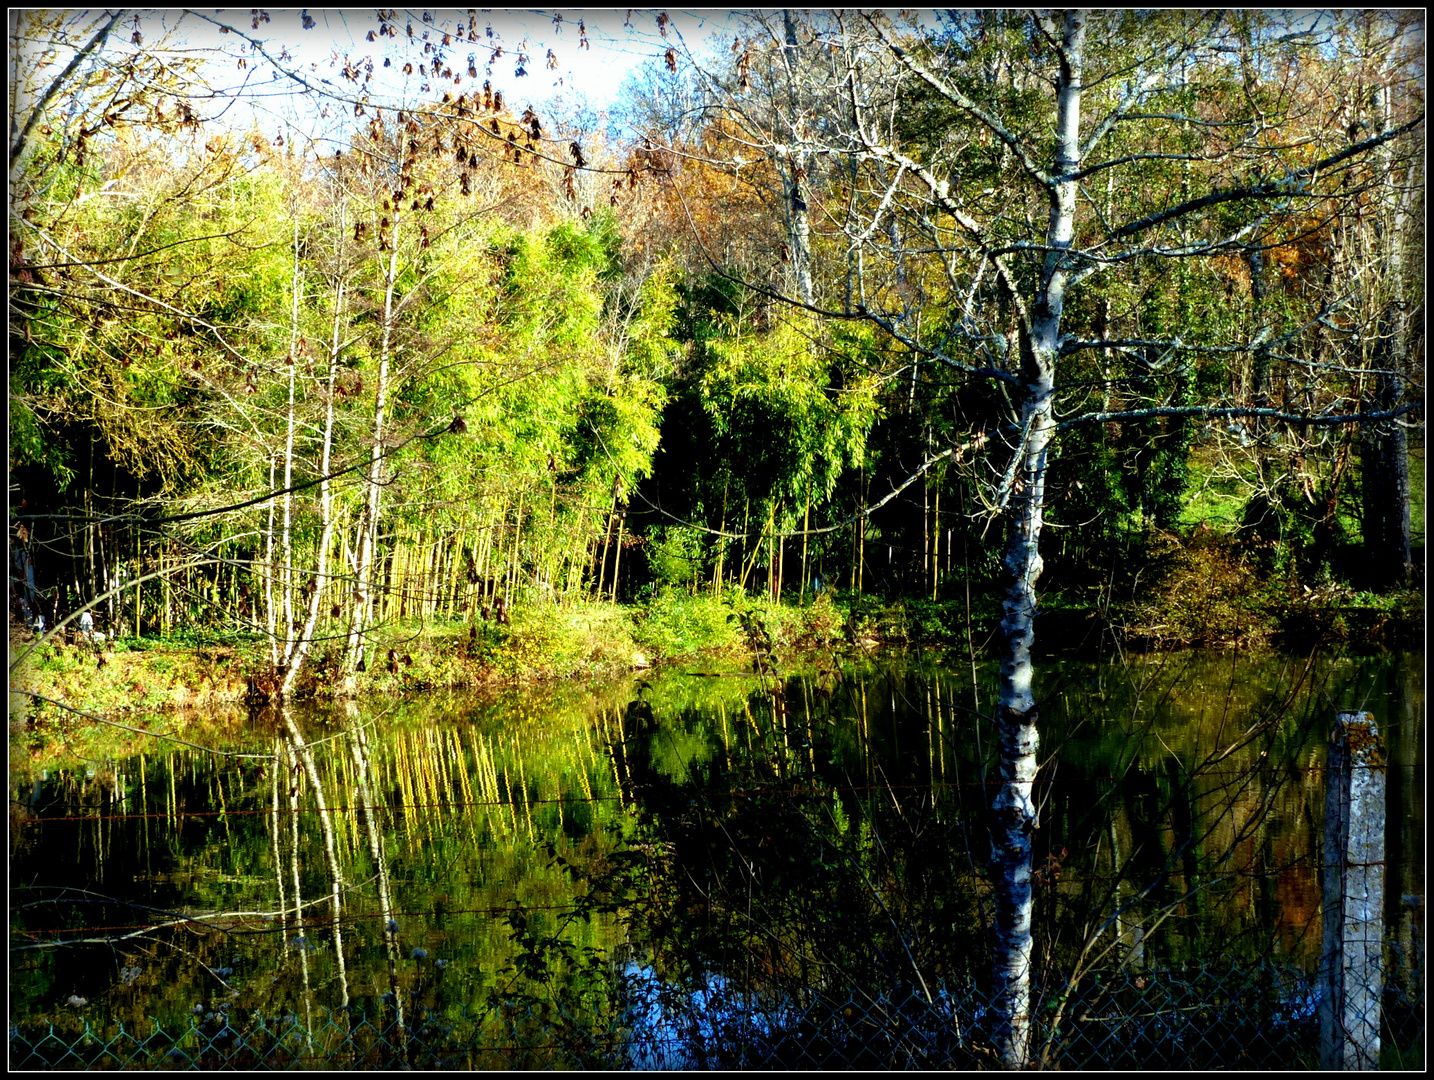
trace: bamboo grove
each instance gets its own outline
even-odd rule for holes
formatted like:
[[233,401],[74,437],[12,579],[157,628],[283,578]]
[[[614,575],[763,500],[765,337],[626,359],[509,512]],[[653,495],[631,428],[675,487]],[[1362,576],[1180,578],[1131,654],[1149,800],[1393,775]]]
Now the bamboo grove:
[[[504,617],[514,604],[634,600],[662,588],[761,591],[800,599],[821,587],[941,597],[1001,577],[998,522],[1021,497],[1016,460],[1029,435],[1013,397],[1031,352],[1031,295],[1051,247],[1042,218],[1053,100],[1041,80],[1062,51],[1019,12],[905,24],[840,12],[747,16],[729,48],[703,49],[656,16],[653,65],[628,82],[611,128],[545,117],[493,89],[494,65],[536,66],[537,44],[504,40],[480,15],[376,12],[363,49],[305,66],[258,10],[249,22],[187,14],[217,44],[185,48],[184,20],[33,12],[12,18],[10,282],[12,597],[27,613],[62,618],[94,604],[111,632],[245,631],[265,636],[278,692],[316,663],[338,684],[365,668],[375,626]],[[1407,439],[1422,393],[1422,22],[1354,13],[1305,34],[1259,14],[1211,18],[1109,15],[1088,44],[1085,110],[1105,156],[1072,185],[1070,244],[1083,252],[1064,306],[1047,493],[1048,563],[1079,584],[1154,530],[1180,529],[1194,477],[1237,481],[1244,534],[1272,571],[1311,581],[1371,553],[1396,585],[1409,577]],[[257,70],[289,97],[265,103]]]

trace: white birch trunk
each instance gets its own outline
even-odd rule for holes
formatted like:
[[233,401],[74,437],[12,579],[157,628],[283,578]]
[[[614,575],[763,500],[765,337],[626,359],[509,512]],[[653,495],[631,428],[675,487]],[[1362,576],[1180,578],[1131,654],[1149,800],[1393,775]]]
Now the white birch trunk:
[[1032,690],[1036,583],[1043,567],[1039,551],[1048,450],[1055,431],[1053,408],[1054,379],[1068,270],[1065,254],[1073,239],[1077,183],[1065,178],[1079,169],[1080,78],[1086,16],[1082,13],[1066,12],[1060,32],[1062,44],[1058,96],[1056,159],[1050,185],[1050,215],[1046,241],[1048,246],[1022,359],[1021,427],[1024,433],[1008,505],[1010,522],[1004,564],[1008,577],[1000,630],[1002,647],[998,693],[998,729],[1001,787],[994,801],[993,858],[997,874],[994,966],[997,1050],[1005,1068],[1024,1068],[1028,1064],[1031,1034],[1032,884],[1032,831],[1038,826],[1032,792],[1037,769],[1037,709]]
[[806,182],[811,160],[804,120],[798,105],[798,93],[803,84],[796,69],[801,62],[795,22],[790,9],[783,9],[789,84],[791,89],[791,107],[789,116],[792,126],[793,145],[790,156],[780,164],[785,197],[790,249],[796,296],[807,306],[815,303],[811,264],[810,224]]
[[[269,638],[269,648],[272,668],[277,669],[280,659],[276,622],[277,618],[274,596],[275,552],[274,536],[276,505],[273,496],[268,499],[267,518],[265,532],[264,594],[264,609],[265,628]],[[271,452],[269,459],[268,483],[270,493],[275,489],[276,460]]]
[[356,666],[362,658],[364,636],[371,624],[375,601],[374,561],[381,503],[383,443],[384,439],[393,320],[394,294],[398,265],[398,246],[400,214],[396,206],[389,240],[390,254],[384,277],[385,290],[384,315],[381,333],[370,461],[367,477],[367,499],[360,533],[354,602],[347,646],[348,663],[344,691],[352,693]]
[[[341,279],[338,284],[329,361],[324,430],[320,470],[320,496],[321,536],[318,547],[314,584],[304,627],[292,643],[280,692],[282,697],[288,697],[309,653],[320,611],[327,594],[328,555],[333,533],[332,492],[328,476],[331,470],[334,417],[334,394],[337,371],[344,300],[344,286]],[[340,235],[345,231],[341,220]]]
[[[292,517],[293,501],[292,482],[296,419],[296,374],[299,331],[298,324],[300,293],[300,251],[297,207],[294,211],[294,249],[290,347],[288,352],[287,419],[284,459],[281,541],[282,572],[280,577],[283,625],[283,667],[288,668],[295,647],[293,598],[294,576],[292,545]],[[283,680],[288,681],[286,671]]]

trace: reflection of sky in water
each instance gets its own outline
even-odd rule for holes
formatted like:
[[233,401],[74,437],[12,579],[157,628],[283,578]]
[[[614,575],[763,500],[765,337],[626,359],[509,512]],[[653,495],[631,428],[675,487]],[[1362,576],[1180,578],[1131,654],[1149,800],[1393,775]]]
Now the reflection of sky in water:
[[674,990],[663,985],[652,968],[629,961],[622,971],[628,991],[626,1020],[632,1027],[627,1053],[630,1067],[641,1070],[692,1069],[701,1065],[693,1049],[693,1042],[714,1039],[719,1023],[725,1028],[731,1021],[733,1002],[715,1003],[725,996],[727,981],[719,974],[705,976],[705,987],[681,995],[681,1015],[666,1006],[671,1003]]
[[[637,1071],[699,1069],[778,1064],[793,1067],[819,1067],[841,1061],[844,1050],[854,1056],[873,1047],[850,1038],[861,1024],[845,1025],[843,1014],[899,1016],[908,1021],[892,1042],[892,1062],[918,1068],[927,1052],[937,1059],[955,1043],[964,1046],[983,1041],[993,1014],[979,992],[968,985],[957,994],[938,988],[929,1006],[914,996],[897,1009],[885,993],[863,1006],[848,998],[848,1005],[817,1004],[804,1010],[787,996],[743,994],[721,975],[708,973],[699,988],[684,989],[665,983],[650,966],[628,962],[621,971],[627,997],[624,1021],[629,1030],[624,1065]],[[1268,1037],[1304,1040],[1317,1022],[1321,991],[1314,977],[1257,965],[1244,989],[1227,982],[1218,989],[1200,974],[1185,978],[1169,973],[1133,974],[1109,987],[1124,1003],[1125,1019],[1112,1034],[1124,1042],[1154,1042],[1174,1054],[1199,1051],[1215,1030],[1240,1027],[1252,994],[1264,1001],[1262,1025]],[[1114,1009],[1104,990],[1088,987],[1086,1005]]]
[[640,1071],[760,1066],[827,1067],[874,1049],[865,1033],[870,1018],[902,1019],[890,1039],[894,1060],[918,1065],[927,1053],[939,1061],[951,1047],[953,1032],[981,1030],[990,1019],[990,1007],[969,987],[954,996],[943,987],[936,990],[929,1004],[914,992],[901,1004],[883,992],[862,1003],[857,992],[829,1001],[817,994],[805,1009],[787,994],[742,992],[720,973],[704,974],[701,987],[686,989],[664,982],[651,966],[629,961],[622,969],[626,1008],[623,1020],[630,1030],[625,1052],[627,1066]]

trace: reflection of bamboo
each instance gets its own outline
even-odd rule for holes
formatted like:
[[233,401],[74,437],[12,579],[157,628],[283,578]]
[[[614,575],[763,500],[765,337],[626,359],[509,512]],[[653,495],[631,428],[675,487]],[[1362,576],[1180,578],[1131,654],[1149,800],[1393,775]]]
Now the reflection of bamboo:
[[149,830],[150,826],[150,813],[147,796],[148,787],[147,782],[147,757],[142,751],[139,756],[140,779],[139,788],[141,803],[143,842],[145,851],[152,850]]
[[935,742],[936,728],[935,715],[937,707],[935,701],[936,686],[939,677],[935,676],[925,683],[925,728],[927,733],[928,749],[928,782],[934,786],[936,782],[936,749]]
[[518,746],[516,734],[513,741],[513,752],[518,764],[521,789],[530,841],[536,844],[536,837],[533,820],[531,802],[529,796],[524,763]]
[[866,679],[861,679],[860,684],[860,729],[862,745],[862,755],[867,783],[871,783],[871,769],[872,761],[866,689]]
[[517,831],[516,813],[514,807],[513,786],[509,778],[507,762],[505,762],[502,776],[503,782],[503,788],[506,795],[505,803],[512,835],[516,837]]
[[[594,801],[594,797],[590,779],[588,763],[580,761],[577,765],[578,778],[583,790],[586,801],[591,805]],[[583,740],[583,747],[587,752],[588,757],[595,763],[595,758],[590,735]]]
[[620,752],[625,758],[625,748],[620,723],[614,715],[611,725],[615,730],[609,732],[609,717],[606,708],[600,711],[603,723],[605,744],[613,772],[615,782],[621,802],[626,808],[631,798],[631,794],[624,780],[619,759]]
[[166,825],[171,830],[176,829],[178,825],[176,781],[175,779],[175,755],[169,755],[166,760],[167,769],[169,778],[168,795],[166,806]]
[[[95,880],[101,879],[104,865],[107,857],[105,847],[107,818],[112,819],[109,815],[104,814],[102,803],[97,797],[93,823],[94,841],[93,845],[95,861],[93,876]],[[91,786],[85,783],[82,789]]]
[[944,729],[944,711],[943,713],[939,676],[937,681],[936,708],[938,755],[938,774],[943,783],[946,777],[945,766],[945,747],[946,743]]
[[[447,734],[448,745],[445,752],[452,760],[457,776],[461,802],[466,805],[474,802],[470,771],[465,767],[462,743],[457,728],[449,728]],[[464,819],[471,825],[472,815],[464,815]]]
[[431,747],[431,759],[435,774],[437,797],[435,801],[433,816],[436,824],[442,824],[442,817],[445,810],[459,800],[455,797],[457,786],[453,773],[458,762],[448,753],[449,745],[449,730],[445,728],[428,728],[428,741]]
[[489,741],[487,745],[487,761],[492,807],[489,812],[490,824],[495,818],[502,827],[505,833],[507,830],[507,823],[504,817],[503,804],[504,793],[500,788],[496,757],[496,741]]
[[219,818],[225,829],[226,840],[232,847],[233,839],[231,825],[227,809],[227,804],[223,789],[222,776],[216,771],[214,779],[219,805]]
[[802,693],[803,705],[803,735],[810,773],[814,776],[816,772],[815,757],[815,741],[812,720],[810,685],[807,680],[803,679],[800,684]]
[[496,820],[499,825],[503,824],[503,814],[493,744],[485,742],[482,736],[477,735],[479,776],[483,786],[483,796],[492,806],[487,815],[490,828]]
[[[414,778],[415,798],[410,801],[417,816],[420,832],[426,834],[432,833],[439,785],[433,770],[434,756],[431,745],[417,745],[410,753],[410,765]],[[416,742],[422,744],[431,743],[436,731],[432,728],[424,728],[418,732]]]

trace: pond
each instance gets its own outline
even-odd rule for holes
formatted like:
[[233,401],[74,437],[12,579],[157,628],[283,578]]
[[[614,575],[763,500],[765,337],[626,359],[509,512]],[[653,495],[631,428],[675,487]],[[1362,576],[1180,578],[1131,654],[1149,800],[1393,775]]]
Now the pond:
[[[994,786],[994,665],[927,653],[829,661],[778,676],[687,667],[614,683],[204,717],[153,716],[125,722],[171,739],[131,736],[100,760],[103,737],[75,738],[92,760],[47,769],[11,753],[11,1064],[553,1065],[990,1064],[981,1058],[991,910],[986,812]],[[1267,1057],[1302,1052],[1312,1015],[1309,976],[1318,960],[1325,743],[1336,709],[1369,709],[1389,742],[1386,910],[1391,977],[1414,1002],[1422,992],[1424,686],[1422,656],[1304,657],[1185,652],[1094,662],[1046,661],[1039,673],[1043,764],[1038,785],[1036,965],[1048,1042],[1068,1065],[1120,1063],[1144,1039],[1142,1065],[1262,995],[1271,1012],[1259,1035]],[[1132,994],[1146,1001],[1158,986],[1168,1007],[1077,1060],[1070,1036]],[[1232,989],[1223,979],[1268,970],[1271,977]],[[913,1020],[912,1001],[940,1021]]]

